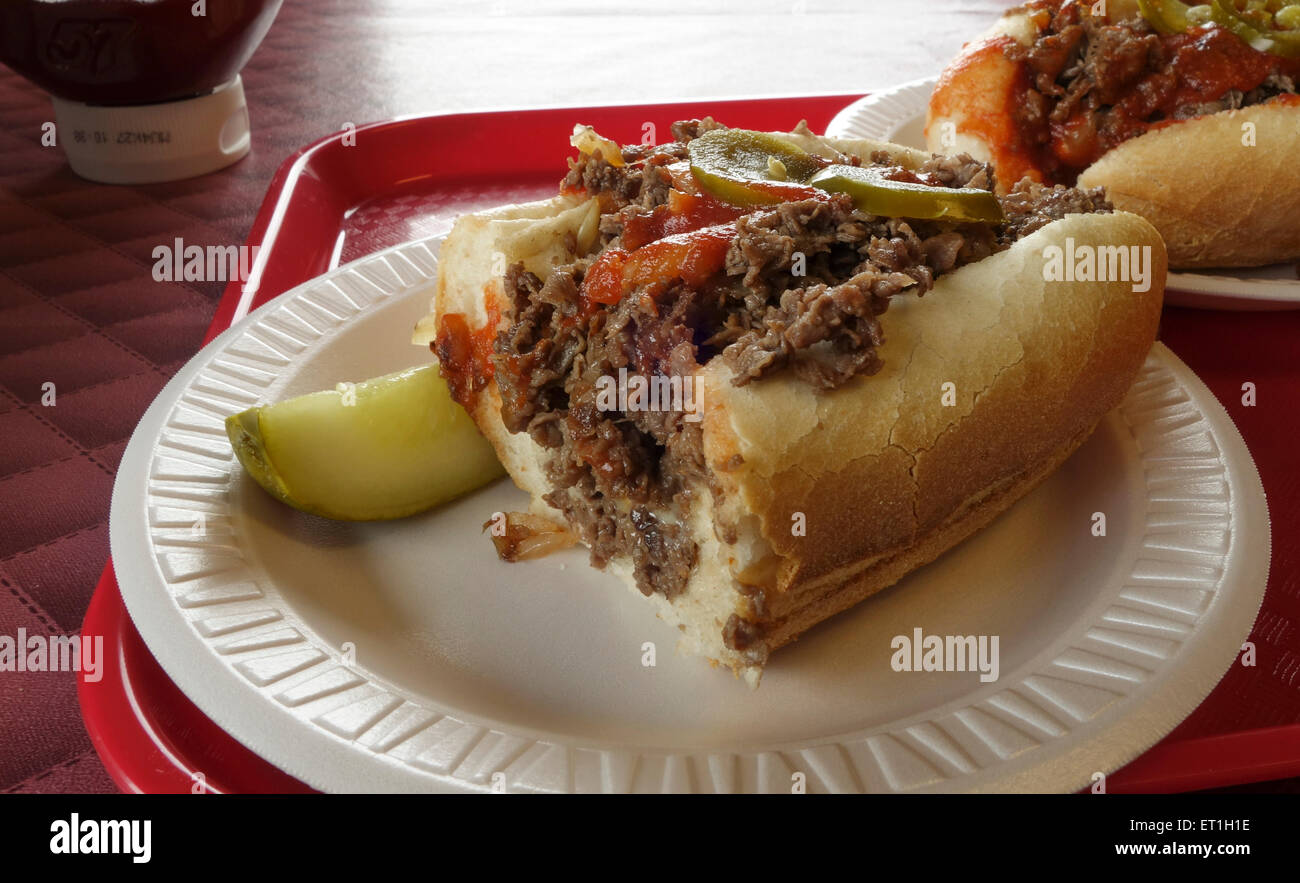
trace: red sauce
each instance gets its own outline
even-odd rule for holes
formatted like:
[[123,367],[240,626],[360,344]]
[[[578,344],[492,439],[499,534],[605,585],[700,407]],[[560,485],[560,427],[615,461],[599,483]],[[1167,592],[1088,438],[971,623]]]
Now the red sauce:
[[697,287],[702,285],[723,268],[727,251],[736,234],[736,226],[728,223],[670,236],[650,244],[630,254],[624,270],[624,287],[653,286],[666,286],[678,277],[689,286]]
[[586,302],[610,305],[618,303],[623,295],[623,273],[628,253],[621,249],[610,248],[604,251],[588,269],[581,286],[581,292]]
[[629,252],[621,249],[607,249],[589,268],[581,286],[581,291],[586,304],[616,304],[627,293],[637,288],[646,289],[650,297],[657,297],[678,279],[693,287],[701,286],[723,269],[728,248],[736,235],[734,224],[726,223],[667,236]]
[[1300,63],[1256,50],[1225,29],[1215,26],[1206,26],[1181,34],[1162,37],[1166,50],[1174,55],[1173,70],[1178,74],[1179,86],[1163,110],[1169,111],[1181,104],[1216,100],[1232,89],[1247,92],[1259,86],[1273,73],[1280,69],[1293,75],[1299,71]]
[[829,195],[826,191],[806,185],[774,181],[752,181],[745,184],[748,189],[759,192],[771,197],[770,202],[774,203],[805,200],[806,199],[828,199]]
[[454,313],[441,316],[438,321],[438,332],[431,348],[438,358],[440,375],[446,380],[453,399],[468,411],[475,409],[479,392],[488,384],[494,372],[491,356],[501,315],[499,307],[489,291],[484,293],[488,316],[485,325],[476,331],[471,331],[463,314]]
[[971,102],[968,90],[958,87],[963,80],[984,82],[984,71],[996,67],[1001,58],[1016,55],[1020,45],[1011,36],[1000,36],[986,41],[962,57],[942,75],[934,93],[932,116],[962,119],[961,129],[979,138],[994,151],[999,180],[1011,184],[1026,176],[1040,181],[1040,154],[1033,146],[1033,137],[1021,131],[1010,109],[1020,105],[1021,97],[1031,84],[1027,64],[1018,64],[1018,73],[1004,85],[1005,92],[995,101]]
[[634,215],[624,224],[622,240],[626,248],[633,250],[668,236],[693,231],[705,227],[734,221],[751,210],[727,204],[707,194],[693,194],[674,189],[669,191],[668,203],[657,207],[651,211]]

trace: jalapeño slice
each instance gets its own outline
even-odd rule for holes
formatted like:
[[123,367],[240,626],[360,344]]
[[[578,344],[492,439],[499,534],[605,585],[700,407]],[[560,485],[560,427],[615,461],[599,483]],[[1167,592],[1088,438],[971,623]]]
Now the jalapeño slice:
[[1211,0],[1212,19],[1235,34],[1254,49],[1280,56],[1291,57],[1300,56],[1300,31],[1276,26],[1274,16],[1266,9],[1240,10],[1232,0]]
[[739,206],[770,204],[807,196],[806,180],[828,163],[789,141],[768,133],[741,129],[716,129],[690,141],[688,148],[691,171],[702,188],[718,199]]
[[850,196],[860,211],[879,216],[978,222],[1000,222],[1004,217],[999,202],[993,193],[979,189],[939,187],[886,177],[885,170],[877,167],[861,167],[835,164],[817,173],[808,182],[814,187],[831,192],[845,193]]

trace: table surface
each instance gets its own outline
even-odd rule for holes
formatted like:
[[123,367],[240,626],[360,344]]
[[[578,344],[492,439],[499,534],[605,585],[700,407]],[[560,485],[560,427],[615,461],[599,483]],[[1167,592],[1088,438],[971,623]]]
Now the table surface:
[[[270,179],[283,159],[303,145],[345,126],[397,116],[484,108],[583,105],[697,98],[866,92],[936,73],[967,39],[985,28],[1008,3],[998,0],[779,2],[632,0],[594,13],[572,2],[540,4],[521,0],[440,4],[410,0],[289,0],[243,75],[252,124],[252,153],[227,170],[188,181],[133,187],[100,186],[75,177],[58,149],[40,146],[41,124],[53,118],[48,97],[10,71],[0,67],[0,493],[0,634],[76,634],[108,551],[108,507],[115,468],[138,418],[169,377],[197,351],[222,292],[222,283],[154,282],[152,248],[180,236],[188,246],[243,243]],[[73,673],[0,674],[0,792],[115,791],[81,724]],[[1273,634],[1284,647],[1295,644],[1295,627],[1275,622]],[[46,382],[55,384],[54,406],[41,403]],[[1298,780],[1269,787],[1296,791]]]

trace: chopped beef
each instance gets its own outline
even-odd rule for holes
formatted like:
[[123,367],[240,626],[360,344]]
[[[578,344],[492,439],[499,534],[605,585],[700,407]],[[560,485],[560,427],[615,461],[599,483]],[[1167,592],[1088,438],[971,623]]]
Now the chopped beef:
[[[509,319],[495,339],[492,361],[506,429],[526,433],[546,449],[547,502],[562,512],[590,549],[594,565],[628,557],[641,592],[673,597],[686,586],[699,553],[689,525],[696,493],[718,493],[705,466],[700,425],[683,410],[602,406],[602,383],[620,373],[684,382],[715,357],[726,360],[739,386],[787,369],[818,388],[835,388],[881,368],[882,317],[895,294],[928,292],[939,276],[990,255],[1065,213],[1110,210],[1100,195],[1063,188],[1019,187],[1003,201],[1007,220],[1000,224],[888,218],[864,214],[842,193],[758,207],[712,230],[727,231],[721,267],[705,283],[647,282],[610,304],[586,299],[583,284],[603,253],[623,254],[621,236],[629,220],[666,205],[674,183],[668,168],[686,157],[686,143],[718,125],[710,120],[673,125],[673,142],[653,148],[624,147],[625,166],[615,168],[598,155],[583,155],[573,164],[564,186],[581,189],[601,201],[602,252],[554,268],[544,280],[516,264],[505,275]],[[883,152],[869,158],[887,174],[940,186],[994,189],[990,167],[965,156],[931,158],[916,169],[904,170]],[[753,624],[735,617],[726,626],[728,645],[740,651],[760,638]]]
[[1162,45],[1158,37],[1144,21],[1112,25],[1097,24],[1098,19],[1089,16],[1083,29],[1086,36],[1086,48],[1083,67],[1079,75],[1089,79],[1097,101],[1103,105],[1115,105],[1145,72],[1164,61]]
[[761,626],[732,613],[723,627],[723,638],[725,646],[738,652],[743,652],[763,637]]
[[1085,36],[1084,28],[1076,23],[1061,22],[1058,31],[1046,33],[1026,51],[1026,60],[1030,69],[1034,74],[1034,82],[1039,92],[1049,95],[1064,95],[1064,89],[1055,82],[1075,57]]
[[944,186],[953,187],[969,187],[977,189],[989,190],[993,189],[992,173],[988,164],[975,160],[965,153],[954,156],[934,156],[920,165],[917,170],[919,176],[929,178]]
[[698,551],[693,539],[681,524],[664,522],[645,507],[637,507],[631,510],[631,521],[639,539],[632,547],[633,564],[636,573],[641,575],[640,588],[647,595],[657,591],[670,597],[686,585],[694,567]]
[[663,166],[686,160],[688,142],[708,131],[722,127],[711,118],[700,120],[680,121],[672,124],[671,130],[675,141],[660,145],[633,145],[622,148],[624,166],[614,166],[600,153],[582,154],[575,160],[570,160],[570,169],[562,183],[562,189],[579,190],[601,197],[603,202],[615,211],[631,205],[649,209],[664,203],[673,182]]
[[690,120],[674,122],[669,129],[675,141],[685,143],[699,137],[706,132],[725,127],[709,117],[699,120]]
[[1113,206],[1106,200],[1104,188],[1079,189],[1058,185],[1050,186],[1023,179],[1001,200],[1006,217],[1004,235],[1011,241],[1027,236],[1050,223],[1073,213],[1110,212]]
[[736,369],[734,384],[743,385],[786,364],[792,364],[796,375],[821,388],[832,388],[842,385],[856,375],[875,373],[882,364],[875,350],[884,340],[877,315],[885,310],[889,294],[879,295],[872,291],[873,286],[882,283],[899,290],[914,282],[903,274],[880,274],[864,273],[840,285],[830,286],[818,283],[799,289],[789,289],[782,295],[779,307],[769,307],[762,328],[748,331],[725,351]]
[[641,209],[652,209],[666,204],[669,192],[672,188],[672,178],[662,165],[647,165],[644,171],[642,185],[637,205]]
[[636,197],[640,191],[642,172],[639,166],[630,164],[615,166],[600,153],[580,154],[578,161],[571,161],[571,166],[562,186],[566,189],[578,189],[594,194],[601,194],[620,206],[625,205]]
[[[889,298],[904,291],[922,295],[932,287],[935,276],[991,254],[997,246],[993,225],[952,224],[867,216],[856,210],[847,195],[788,203],[739,219],[736,238],[727,256],[726,273],[742,277],[747,315],[723,327],[720,339],[729,342],[724,354],[737,370],[733,382],[741,386],[789,363],[803,379],[825,389],[839,386],[858,374],[872,374],[881,366],[873,351],[884,339],[877,317],[886,310]],[[934,158],[919,169],[959,187],[962,181],[993,186],[987,167],[963,155],[954,159]],[[796,254],[805,262],[803,277],[793,275]]]
[[[579,322],[579,294],[573,271],[553,274],[544,283],[518,263],[507,271],[505,290],[513,296],[513,321],[509,328],[497,337],[494,346],[498,357],[504,357],[511,363],[503,370],[500,365],[495,373],[502,398],[502,417],[507,429],[512,432],[528,430],[535,440],[547,447],[559,444],[559,438],[554,434],[552,414],[568,405],[561,384],[586,345],[586,336]],[[581,272],[580,264],[574,266],[574,271]]]

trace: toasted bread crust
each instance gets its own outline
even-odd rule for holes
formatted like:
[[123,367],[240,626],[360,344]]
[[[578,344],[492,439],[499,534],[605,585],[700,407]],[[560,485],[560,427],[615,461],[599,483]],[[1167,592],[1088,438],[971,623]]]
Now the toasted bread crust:
[[822,589],[814,596],[811,591],[803,593],[797,605],[788,605],[788,613],[770,618],[766,636],[769,652],[796,640],[803,632],[828,618],[893,585],[916,569],[935,560],[945,552],[985,527],[1054,472],[1092,433],[1093,427],[1089,427],[1042,461],[1036,462],[1024,471],[990,487],[962,505],[946,518],[917,535],[910,543],[889,554],[857,562],[836,579],[824,581]]
[[[1158,324],[1166,259],[1161,241],[1149,224],[1132,214],[1070,216],[1041,230],[1006,251],[942,277],[928,295],[896,297],[887,316],[883,371],[827,393],[784,373],[744,387],[730,386],[727,364],[717,359],[704,369],[711,408],[705,416],[706,455],[713,464],[739,453],[745,465],[725,474],[781,563],[768,605],[780,611],[783,597],[842,578],[855,564],[905,548],[932,531],[969,500],[1050,457],[1094,425],[1121,400],[1146,355]],[[1123,244],[1150,247],[1153,290],[1135,294],[1128,282],[1048,282],[1043,279],[1043,250],[1071,239],[1077,247]],[[798,512],[806,519],[806,536],[793,536],[790,527]],[[955,404],[945,404],[944,392],[951,391]]]
[[1079,186],[1103,186],[1115,207],[1147,217],[1166,239],[1172,265],[1185,268],[1255,266],[1300,258],[1300,162],[1300,101],[1276,99],[1266,103],[1183,121],[1147,133],[1116,146],[1080,175]]

